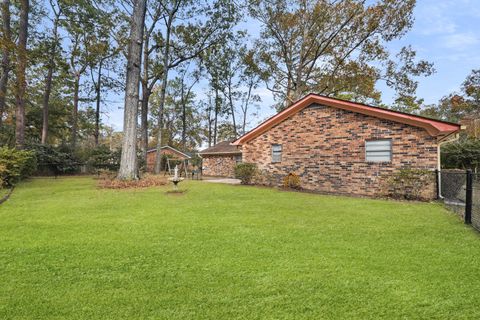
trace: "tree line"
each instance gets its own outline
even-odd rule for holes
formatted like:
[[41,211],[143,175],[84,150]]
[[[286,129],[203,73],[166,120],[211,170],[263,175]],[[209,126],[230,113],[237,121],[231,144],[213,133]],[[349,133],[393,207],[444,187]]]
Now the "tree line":
[[[388,43],[402,38],[412,27],[415,0],[380,0],[369,2],[362,0],[329,1],[325,0],[113,0],[1,0],[0,144],[22,148],[31,143],[66,147],[73,153],[102,146],[121,150],[120,179],[138,179],[139,163],[145,161],[148,149],[157,148],[155,171],[160,172],[162,145],[169,144],[186,151],[196,150],[202,145],[212,145],[221,140],[233,139],[244,133],[256,119],[261,99],[257,89],[266,88],[274,94],[276,110],[285,108],[309,92],[313,92],[382,106],[382,97],[376,86],[382,81],[395,92],[394,104],[385,107],[449,119],[473,117],[477,114],[464,105],[471,103],[472,85],[464,85],[465,97],[459,94],[446,97],[436,106],[425,106],[416,93],[419,77],[431,75],[435,70],[430,62],[417,59],[414,48],[407,46],[395,53],[387,49]],[[118,133],[104,122],[115,106],[115,97],[124,94],[124,132]],[[478,74],[473,73],[470,80],[478,90]],[[463,113],[457,114],[459,103]]]

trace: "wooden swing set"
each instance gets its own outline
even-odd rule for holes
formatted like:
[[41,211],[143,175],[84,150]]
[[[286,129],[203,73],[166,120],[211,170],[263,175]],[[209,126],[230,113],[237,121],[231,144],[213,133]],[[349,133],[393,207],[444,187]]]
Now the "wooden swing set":
[[[172,159],[167,157],[166,160],[167,161],[165,169],[164,175],[173,176],[174,174],[174,169],[176,165],[180,164],[179,169],[180,178],[183,174],[185,174],[185,178],[189,178],[188,171],[188,160],[186,159],[181,160],[179,159]],[[172,167],[171,161],[173,162],[173,166]]]

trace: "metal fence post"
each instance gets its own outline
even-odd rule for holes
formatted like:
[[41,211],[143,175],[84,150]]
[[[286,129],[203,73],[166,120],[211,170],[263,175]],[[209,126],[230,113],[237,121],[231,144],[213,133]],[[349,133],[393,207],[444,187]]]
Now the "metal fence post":
[[440,179],[439,174],[440,176],[440,170],[436,169],[435,168],[435,173],[436,189],[436,199],[439,200],[440,198]]
[[469,169],[466,172],[466,192],[465,219],[465,224],[471,224],[472,207],[473,189],[473,176],[472,171],[473,170]]

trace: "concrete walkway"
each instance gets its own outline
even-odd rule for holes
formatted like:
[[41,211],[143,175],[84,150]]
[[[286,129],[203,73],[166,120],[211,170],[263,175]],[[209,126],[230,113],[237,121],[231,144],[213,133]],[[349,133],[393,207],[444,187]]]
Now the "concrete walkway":
[[206,178],[204,176],[203,181],[212,183],[216,183],[233,184],[239,184],[242,182],[238,179],[230,178],[216,178],[212,177]]

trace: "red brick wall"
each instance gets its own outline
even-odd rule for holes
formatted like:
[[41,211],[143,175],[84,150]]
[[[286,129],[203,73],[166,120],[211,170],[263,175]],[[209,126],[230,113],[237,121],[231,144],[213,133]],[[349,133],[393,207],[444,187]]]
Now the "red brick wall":
[[[437,164],[437,147],[436,138],[432,137],[423,129],[335,108],[316,105],[312,105],[272,128],[263,134],[242,146],[244,162],[256,163],[260,169],[265,171],[275,180],[273,184],[280,184],[284,176],[291,172],[299,174],[303,188],[321,192],[376,196],[385,195],[385,182],[392,173],[401,168],[429,169],[434,170]],[[366,163],[365,158],[365,139],[392,139],[392,163]],[[282,145],[282,161],[278,163],[271,163],[271,147],[273,143]],[[433,198],[435,190],[433,184],[426,187],[424,197]]]
[[234,177],[234,168],[236,164],[235,155],[212,155],[208,156],[203,154],[202,159],[202,174],[206,176],[232,177]]

